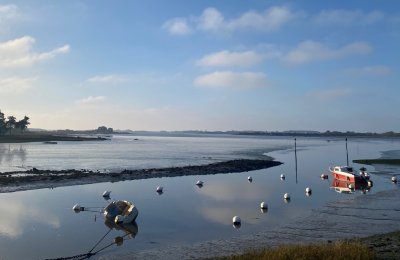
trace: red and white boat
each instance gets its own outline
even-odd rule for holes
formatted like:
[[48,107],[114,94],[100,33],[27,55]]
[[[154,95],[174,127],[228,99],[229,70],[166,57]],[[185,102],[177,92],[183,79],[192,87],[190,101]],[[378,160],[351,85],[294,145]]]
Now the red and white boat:
[[362,176],[353,170],[353,168],[348,166],[335,166],[334,168],[330,167],[329,169],[331,173],[335,179],[349,182],[362,183],[366,183],[367,181],[364,176]]

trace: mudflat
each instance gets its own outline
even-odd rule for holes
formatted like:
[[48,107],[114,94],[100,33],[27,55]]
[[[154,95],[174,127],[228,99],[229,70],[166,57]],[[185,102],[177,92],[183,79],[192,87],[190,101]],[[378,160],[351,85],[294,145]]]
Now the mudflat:
[[51,188],[63,186],[78,185],[105,182],[113,182],[129,180],[133,180],[154,178],[198,175],[205,175],[244,172],[263,169],[283,164],[280,162],[271,160],[249,159],[239,159],[213,163],[212,164],[191,166],[130,170],[125,170],[118,172],[103,173],[101,172],[82,169],[54,170],[42,170],[34,168],[26,171],[20,171],[0,173],[0,193],[45,188]]

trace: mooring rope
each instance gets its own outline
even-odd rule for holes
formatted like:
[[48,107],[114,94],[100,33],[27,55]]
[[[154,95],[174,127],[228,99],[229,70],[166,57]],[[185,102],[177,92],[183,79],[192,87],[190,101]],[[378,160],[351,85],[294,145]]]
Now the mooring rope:
[[101,243],[104,238],[110,233],[112,229],[110,228],[106,234],[97,242],[89,252],[90,253],[96,248],[99,243]]
[[87,253],[83,254],[67,257],[54,258],[48,259],[44,259],[47,260],[62,260],[77,259],[81,260],[82,259],[87,259],[91,257],[91,256],[95,254],[92,253]]

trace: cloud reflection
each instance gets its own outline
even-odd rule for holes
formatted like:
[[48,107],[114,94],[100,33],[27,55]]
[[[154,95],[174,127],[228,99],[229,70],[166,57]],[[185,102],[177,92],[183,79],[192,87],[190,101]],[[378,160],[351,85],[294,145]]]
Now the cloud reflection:
[[199,207],[198,211],[205,219],[222,224],[231,224],[232,218],[235,215],[240,216],[243,222],[251,224],[258,224],[260,215],[260,202],[266,200],[273,191],[274,188],[255,183],[248,183],[245,178],[242,182],[233,183],[231,182],[228,183],[221,181],[208,182],[202,189],[195,189],[196,192],[201,195],[207,197],[212,200],[212,202],[208,201],[206,205]]
[[0,226],[0,235],[7,236],[11,238],[16,238],[24,234],[26,227],[35,223],[44,224],[56,229],[60,227],[60,220],[55,216],[43,210],[43,208],[38,205],[34,205],[10,199],[5,200],[0,200],[0,213],[1,217]]
[[222,201],[229,202],[241,200],[252,200],[260,198],[264,198],[265,196],[270,194],[272,191],[269,187],[258,185],[255,183],[248,183],[245,178],[242,183],[227,183],[220,181],[215,181],[212,183],[208,183],[201,189],[196,189],[196,192],[202,195],[210,198],[217,201]]

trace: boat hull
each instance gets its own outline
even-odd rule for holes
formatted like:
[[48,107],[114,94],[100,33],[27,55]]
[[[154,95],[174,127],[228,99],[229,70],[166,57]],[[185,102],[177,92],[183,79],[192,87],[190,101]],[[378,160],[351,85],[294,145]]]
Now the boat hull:
[[364,177],[360,175],[354,174],[353,172],[337,171],[336,168],[339,168],[335,166],[335,170],[331,169],[330,170],[331,173],[335,180],[336,179],[342,181],[357,183],[367,183],[367,179]]

